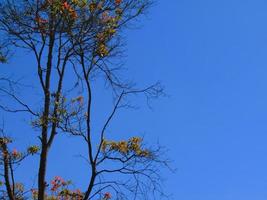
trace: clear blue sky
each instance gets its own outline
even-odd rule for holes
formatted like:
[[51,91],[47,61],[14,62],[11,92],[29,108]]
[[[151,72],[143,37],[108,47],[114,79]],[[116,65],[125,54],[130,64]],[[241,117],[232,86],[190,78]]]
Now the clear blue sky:
[[143,29],[131,33],[129,49],[129,64],[132,69],[138,67],[137,77],[141,77],[145,80],[149,79],[152,72],[154,79],[158,78],[163,81],[171,98],[158,100],[153,113],[146,113],[143,126],[147,134],[152,137],[158,137],[170,150],[170,156],[175,160],[175,164],[178,170],[176,175],[169,176],[168,189],[172,191],[176,200],[262,200],[267,199],[267,60],[267,2],[263,0],[170,0],[159,2],[151,12],[150,20],[146,22]]
[[[127,76],[132,78],[141,84],[150,83],[159,79],[163,82],[170,97],[159,99],[153,103],[153,110],[146,109],[145,105],[138,110],[118,115],[112,127],[113,132],[118,132],[118,137],[139,133],[146,135],[146,139],[152,143],[158,140],[169,149],[169,157],[174,160],[173,165],[177,170],[176,174],[164,173],[167,191],[173,194],[173,200],[267,200],[267,55],[267,1],[263,0],[164,0],[159,2],[150,10],[149,19],[142,21],[143,27],[137,30],[132,30],[127,33],[128,42],[127,51],[128,56],[126,64],[129,69]],[[66,162],[74,157],[75,153],[66,158],[63,153],[74,151],[72,147],[65,149],[73,143],[71,141],[58,138],[57,143],[62,148],[52,151],[50,162],[54,162],[48,176],[60,175],[64,177],[68,176],[74,168],[82,166],[73,163],[63,167],[61,162]],[[84,182],[86,172],[79,169],[76,175],[78,184]],[[18,70],[22,68],[26,78],[28,76],[27,65],[24,60],[24,64],[17,65]],[[19,136],[14,133],[20,142],[27,143],[29,139],[23,135]],[[33,134],[26,127],[23,134]],[[18,128],[10,127],[8,129],[18,132]],[[29,175],[26,173],[20,173],[21,178]],[[27,163],[28,169],[32,169],[32,164]],[[60,158],[56,158],[57,153],[62,153]],[[23,63],[22,54],[18,59]],[[78,143],[74,149],[80,149]]]

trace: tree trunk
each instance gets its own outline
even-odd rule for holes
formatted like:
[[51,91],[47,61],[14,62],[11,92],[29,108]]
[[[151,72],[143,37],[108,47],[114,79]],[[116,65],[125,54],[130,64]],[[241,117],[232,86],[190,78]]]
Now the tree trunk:
[[11,200],[15,200],[15,198],[13,192],[15,191],[12,191],[9,178],[9,158],[8,158],[9,156],[7,151],[5,148],[4,152],[5,156],[4,154],[4,176],[6,188],[8,195],[9,199]]
[[48,152],[45,144],[42,148],[40,161],[39,165],[38,182],[38,200],[44,200],[45,198],[45,192],[46,186],[45,177],[46,173],[47,157]]
[[45,179],[46,171],[47,159],[49,147],[48,146],[48,127],[49,123],[50,103],[51,105],[50,96],[50,82],[52,70],[53,51],[55,39],[55,33],[53,29],[53,18],[51,14],[51,18],[49,26],[50,33],[49,40],[49,45],[48,52],[46,69],[45,86],[44,93],[45,97],[44,106],[44,110],[42,118],[42,133],[41,138],[42,146],[40,160],[39,164],[38,181],[38,200],[45,200],[45,195],[46,183]]

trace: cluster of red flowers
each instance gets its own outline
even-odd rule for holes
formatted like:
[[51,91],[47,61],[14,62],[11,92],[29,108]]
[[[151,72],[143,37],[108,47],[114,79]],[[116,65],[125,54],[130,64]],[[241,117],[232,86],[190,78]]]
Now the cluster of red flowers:
[[[46,8],[49,6],[53,6],[55,10],[59,11],[61,13],[67,14],[66,15],[71,17],[72,19],[76,19],[78,16],[76,12],[70,4],[66,1],[63,2],[58,5],[60,6],[57,6],[53,0],[47,0],[42,6],[42,10],[48,9]],[[37,14],[36,18],[35,16],[35,21],[37,25],[38,26],[34,29],[41,31],[40,32],[44,34],[46,29],[47,29],[48,20],[45,19],[41,17]],[[56,5],[53,5],[54,4]]]
[[66,0],[62,5],[62,9],[63,11],[66,10],[70,16],[74,19],[78,17],[77,13],[76,12],[70,5]]
[[[57,1],[53,0],[46,0],[42,6],[41,9],[43,11],[52,6],[52,11],[53,9],[55,13],[60,13],[67,17],[68,18],[72,19],[76,19],[78,16],[77,12],[75,11],[74,7],[78,5],[80,7],[85,7],[86,3],[82,1],[76,0],[72,0],[71,3],[65,0],[61,1],[62,0]],[[35,19],[37,26],[34,30],[39,30],[42,34],[46,33],[47,26],[48,22],[49,21],[37,15]],[[92,13],[93,12],[97,9],[102,9],[102,2],[98,3],[93,2],[89,4],[89,9]],[[114,19],[110,16],[109,16],[107,12],[104,12],[102,17],[102,21],[103,23],[107,22],[107,23]],[[114,2],[117,6],[121,6],[122,0],[114,0]],[[116,11],[116,13],[120,10],[119,7]]]
[[[51,182],[51,187],[50,189],[51,193],[46,193],[46,199],[57,200],[81,200],[83,199],[83,195],[81,191],[78,189],[72,191],[67,188],[70,183],[70,181],[66,181],[62,178],[59,176],[55,176]],[[32,198],[33,200],[37,200],[38,198],[38,190],[36,189],[31,189]]]
[[[57,200],[82,200],[83,198],[83,194],[79,189],[73,190],[71,190],[67,189],[67,187],[70,183],[70,181],[64,181],[64,179],[59,176],[55,176],[51,182],[51,189],[52,193],[51,195],[47,194],[46,195],[46,199]],[[32,189],[30,190],[32,197],[33,200],[37,200],[38,198],[38,190],[36,189]],[[103,194],[103,199],[101,200],[110,200],[112,197],[111,193],[107,192]],[[0,183],[2,183],[1,180]]]
[[14,149],[10,152],[6,150],[7,151],[2,151],[1,154],[3,157],[7,156],[8,158],[9,156],[13,158],[11,159],[19,159],[20,158],[22,154],[18,151],[15,149]]
[[66,183],[63,178],[62,178],[58,176],[56,176],[51,182],[52,188],[51,186],[51,191],[55,192],[59,187],[67,185],[66,184]]

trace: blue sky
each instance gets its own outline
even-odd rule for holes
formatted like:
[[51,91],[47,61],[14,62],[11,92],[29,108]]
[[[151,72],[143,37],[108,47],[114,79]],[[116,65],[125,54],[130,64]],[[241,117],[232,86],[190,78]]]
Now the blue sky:
[[[266,57],[267,51],[267,2],[262,0],[226,0],[222,1],[206,0],[171,0],[158,2],[149,15],[150,20],[146,21],[142,29],[130,33],[129,56],[129,65],[136,77],[145,80],[153,78],[162,80],[170,97],[159,100],[155,103],[153,112],[147,112],[143,126],[148,136],[154,138],[159,138],[162,143],[170,149],[170,155],[178,169],[176,174],[168,176],[167,188],[173,193],[174,199],[189,200],[250,200],[254,199],[262,200],[267,198],[267,149],[266,145],[267,135],[266,116],[267,118],[267,61]],[[140,70],[135,70],[136,66]]]
[[[263,200],[267,199],[267,97],[267,2],[263,0],[168,0],[157,2],[151,10],[147,19],[143,20],[141,29],[127,31],[127,56],[126,65],[129,69],[126,75],[141,85],[146,84],[159,80],[165,85],[168,96],[157,100],[153,102],[153,110],[148,109],[144,104],[140,104],[140,109],[119,114],[113,124],[111,130],[118,133],[118,137],[123,137],[135,134],[145,134],[147,140],[152,143],[158,141],[169,149],[169,156],[173,161],[173,165],[178,171],[174,174],[164,172],[166,190],[173,195],[173,200]],[[63,168],[61,162],[73,159],[74,152],[68,157],[63,155],[66,151],[71,152],[67,147],[73,143],[71,141],[60,138],[56,141],[60,148],[51,152],[50,160],[53,164],[48,176],[61,175],[67,177],[73,168],[79,166],[74,163]],[[31,73],[24,60],[24,56],[20,55],[14,63],[14,71],[23,71],[26,78]],[[23,143],[29,143],[29,138],[22,135],[13,134]],[[79,183],[84,182],[84,174],[80,169],[76,175]],[[9,122],[9,129],[15,132],[19,130]],[[31,129],[24,128],[24,134],[32,134]],[[32,163],[26,164],[31,170]],[[21,172],[20,177],[28,175]],[[61,158],[57,158],[58,153],[62,154]],[[25,122],[21,119],[18,124]],[[78,144],[74,147],[80,149]],[[104,106],[101,111],[106,111]],[[9,121],[13,117],[8,116]],[[101,99],[101,94],[97,98]]]

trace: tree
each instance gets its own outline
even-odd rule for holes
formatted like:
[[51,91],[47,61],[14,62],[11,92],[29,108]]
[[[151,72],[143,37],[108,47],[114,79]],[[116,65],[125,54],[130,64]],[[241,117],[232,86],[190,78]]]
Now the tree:
[[[42,94],[41,104],[33,108],[29,103],[22,101],[13,89],[2,87],[0,92],[15,101],[19,108],[14,108],[1,100],[1,109],[7,112],[16,113],[24,112],[30,115],[32,128],[38,132],[39,145],[32,145],[23,152],[19,152],[15,149],[10,150],[11,138],[1,130],[0,146],[1,156],[0,164],[2,171],[4,189],[1,190],[3,199],[25,199],[29,198],[41,200],[48,199],[110,199],[112,195],[116,199],[145,199],[157,193],[163,194],[161,189],[159,168],[168,164],[167,160],[161,158],[161,148],[147,148],[143,141],[143,138],[135,136],[127,140],[115,141],[106,139],[106,131],[116,113],[121,109],[132,107],[128,97],[135,95],[144,95],[147,99],[156,98],[163,94],[163,89],[160,83],[156,83],[143,88],[138,88],[120,76],[121,63],[120,59],[123,54],[123,40],[121,32],[143,15],[152,4],[150,0],[32,0],[22,0],[16,1],[6,0],[1,2],[0,26],[2,42],[5,48],[3,52],[17,48],[31,52],[36,62],[36,72]],[[57,176],[48,184],[46,179],[47,161],[49,151],[55,140],[61,134],[69,134],[76,138],[80,138],[81,144],[86,145],[88,151],[86,157],[90,166],[91,175],[88,179],[87,187],[82,191],[70,191],[68,182]],[[92,104],[93,98],[92,85],[93,79],[101,79],[108,85],[112,92],[114,103],[112,110],[98,135],[98,140],[93,139],[92,132]],[[15,182],[15,167],[31,155],[39,156],[38,183],[36,188],[31,188],[31,194],[24,189],[22,184]],[[70,81],[68,76],[68,82],[76,82],[72,87],[64,83],[68,69],[73,75]],[[110,174],[119,174],[121,178],[106,179]],[[5,63],[7,54],[1,52],[0,61]],[[14,81],[9,81],[10,85],[16,85]],[[112,162],[112,167],[106,164]]]

